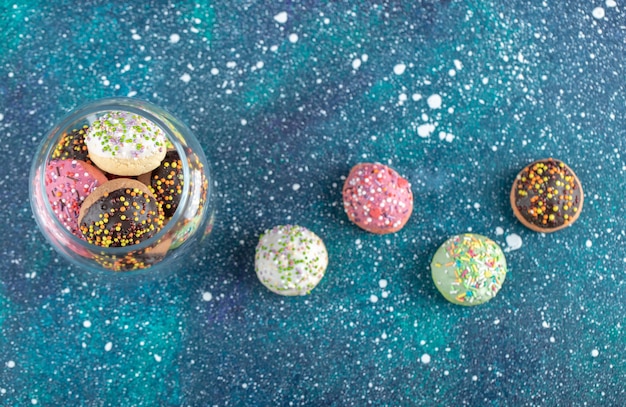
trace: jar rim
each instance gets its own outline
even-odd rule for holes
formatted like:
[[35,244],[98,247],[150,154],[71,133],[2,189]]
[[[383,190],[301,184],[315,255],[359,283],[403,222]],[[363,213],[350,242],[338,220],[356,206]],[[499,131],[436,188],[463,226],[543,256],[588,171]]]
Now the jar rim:
[[[150,102],[139,99],[127,97],[113,97],[109,98],[103,98],[82,104],[68,112],[46,135],[37,151],[36,158],[43,154],[43,160],[40,164],[35,158],[31,171],[32,180],[41,164],[45,169],[57,144],[49,141],[57,141],[62,133],[69,130],[76,123],[89,118],[90,115],[95,115],[113,111],[120,111],[137,114],[153,122],[165,132],[167,138],[173,145],[181,158],[184,180],[191,180],[191,172],[184,145],[174,135],[174,130],[184,133],[183,138],[193,134],[191,130],[167,111]],[[98,250],[102,255],[108,256],[123,255],[129,252],[137,252],[157,245],[163,238],[167,236],[183,216],[189,197],[191,182],[187,181],[184,185],[183,193],[177,209],[173,215],[159,231],[149,238],[137,244],[120,247],[105,247],[91,244],[70,232],[61,222],[57,216],[50,216],[56,228],[62,232],[71,244],[90,251]],[[53,213],[51,204],[45,192],[45,177],[42,173],[36,186],[41,190],[46,213]],[[41,210],[41,208],[32,207],[33,211]],[[35,203],[31,198],[31,203]]]

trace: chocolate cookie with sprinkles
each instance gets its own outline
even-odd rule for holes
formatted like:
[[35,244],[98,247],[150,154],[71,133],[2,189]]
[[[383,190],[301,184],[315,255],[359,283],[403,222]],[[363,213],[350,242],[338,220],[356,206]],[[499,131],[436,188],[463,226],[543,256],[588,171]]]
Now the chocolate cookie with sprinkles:
[[81,207],[78,222],[81,231],[87,241],[92,244],[104,247],[119,247],[137,244],[155,235],[162,227],[164,223],[164,215],[161,206],[147,186],[136,180],[124,178],[119,178],[105,183],[98,187],[86,198]]
[[88,150],[85,141],[85,136],[89,126],[85,125],[80,128],[75,129],[62,135],[52,154],[52,158],[57,160],[66,159],[73,159],[83,161],[89,164],[93,163],[89,158]]
[[536,161],[524,168],[516,177],[510,193],[510,202],[515,216],[522,224],[532,230],[539,232],[553,232],[572,225],[579,217],[583,207],[584,198],[583,189],[580,181],[572,169],[563,162],[553,158],[548,158]]
[[175,149],[167,151],[165,157],[159,166],[151,172],[139,176],[138,180],[149,186],[152,192],[161,204],[166,218],[172,217],[178,207],[182,194],[184,182],[183,169],[182,162],[178,153]]

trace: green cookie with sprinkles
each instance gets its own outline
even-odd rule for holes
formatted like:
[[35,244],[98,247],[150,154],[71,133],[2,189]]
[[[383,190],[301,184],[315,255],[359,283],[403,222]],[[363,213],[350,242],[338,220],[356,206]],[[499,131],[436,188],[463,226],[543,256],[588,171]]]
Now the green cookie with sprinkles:
[[451,303],[466,306],[471,306],[483,304],[495,297],[501,288],[507,274],[507,265],[503,252],[497,243],[482,235],[468,233],[454,236],[445,241],[436,252],[431,263],[432,278],[439,292]]

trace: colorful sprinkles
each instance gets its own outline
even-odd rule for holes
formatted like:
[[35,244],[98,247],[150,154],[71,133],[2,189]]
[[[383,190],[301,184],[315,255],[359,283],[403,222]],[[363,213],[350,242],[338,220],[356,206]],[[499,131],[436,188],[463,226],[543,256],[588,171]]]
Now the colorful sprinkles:
[[323,241],[316,235],[305,227],[294,225],[275,226],[272,230],[267,230],[260,236],[255,255],[255,271],[262,284],[275,293],[288,296],[308,294],[323,278],[328,262],[328,255]]
[[478,305],[486,302],[496,296],[503,284],[507,271],[506,261],[502,250],[493,240],[477,234],[463,234],[451,237],[437,251],[431,264],[432,277],[436,286],[443,296],[451,302],[461,305]]
[[522,170],[517,176],[511,191],[511,203],[515,214],[522,223],[534,230],[550,232],[560,229],[573,223],[579,217],[583,203],[583,193],[581,185],[578,179],[571,169],[561,161],[551,158],[537,161]]
[[169,240],[164,240],[155,246],[145,249],[133,251],[120,256],[113,254],[107,254],[101,253],[94,256],[95,261],[104,267],[113,271],[120,272],[138,270],[148,268],[159,262],[165,257],[169,244]]
[[157,151],[164,151],[166,143],[166,137],[162,130],[153,122],[141,116],[127,112],[119,112],[115,111],[107,113],[92,123],[86,134],[85,141],[90,152],[95,155],[113,158],[137,158],[143,155],[150,155]]

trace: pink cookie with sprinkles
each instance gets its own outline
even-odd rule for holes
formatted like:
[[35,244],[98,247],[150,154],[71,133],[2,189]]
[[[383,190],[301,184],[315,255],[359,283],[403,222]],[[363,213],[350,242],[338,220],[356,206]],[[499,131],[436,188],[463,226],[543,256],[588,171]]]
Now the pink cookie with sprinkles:
[[360,163],[352,168],[343,186],[343,199],[344,209],[350,220],[362,229],[375,234],[384,234],[395,233],[403,228],[411,216],[413,209],[413,196],[409,181],[402,177],[394,170],[380,163]]
[[157,124],[139,115],[122,111],[113,111],[105,114],[92,123],[87,131],[85,139],[90,159],[102,170],[109,173],[122,176],[137,176],[149,172],[158,167],[166,155],[167,147],[167,140],[164,132]]
[[45,179],[45,185],[46,193],[53,212],[66,229],[78,237],[83,237],[78,227],[78,218],[81,205],[87,196],[91,194],[97,187],[107,181],[106,176],[97,168],[83,161],[67,159],[65,160],[53,160],[49,162],[46,168]]

